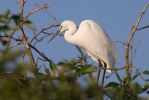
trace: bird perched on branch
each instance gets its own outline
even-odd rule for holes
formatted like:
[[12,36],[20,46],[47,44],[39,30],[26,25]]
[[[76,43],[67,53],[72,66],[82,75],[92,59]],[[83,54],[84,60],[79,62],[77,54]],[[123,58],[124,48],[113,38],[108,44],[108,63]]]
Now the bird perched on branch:
[[[114,68],[116,59],[117,59],[117,54],[116,49],[113,43],[107,34],[101,26],[95,22],[91,20],[86,20],[82,21],[80,25],[79,26],[78,31],[76,25],[73,21],[67,20],[63,22],[62,23],[59,28],[59,29],[56,33],[49,41],[49,42],[55,37],[59,34],[63,32],[65,32],[64,37],[67,42],[78,46],[82,47],[91,58],[95,61],[99,63],[99,67],[104,67],[104,71],[102,80],[102,84],[104,83],[105,71],[110,72],[112,71],[108,68]],[[98,82],[99,77],[100,73],[100,69],[98,73],[97,84]]]

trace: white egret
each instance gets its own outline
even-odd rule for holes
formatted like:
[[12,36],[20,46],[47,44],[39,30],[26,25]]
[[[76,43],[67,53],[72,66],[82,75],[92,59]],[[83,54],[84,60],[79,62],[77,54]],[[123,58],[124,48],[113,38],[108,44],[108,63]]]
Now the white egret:
[[[105,67],[102,80],[102,85],[104,81],[105,71],[110,72],[112,71],[110,70],[106,70],[106,68],[114,68],[115,62],[115,61],[117,58],[117,54],[116,49],[113,43],[110,39],[109,37],[101,26],[95,22],[91,20],[86,20],[82,21],[77,32],[76,29],[77,31],[77,27],[76,25],[73,21],[67,20],[63,22],[62,23],[59,28],[59,29],[55,35],[51,38],[49,42],[55,37],[59,34],[65,31],[64,37],[66,41],[72,44],[82,47],[91,58],[95,61],[99,63],[99,67]],[[97,83],[99,78],[100,72],[100,71],[99,69],[97,81]]]

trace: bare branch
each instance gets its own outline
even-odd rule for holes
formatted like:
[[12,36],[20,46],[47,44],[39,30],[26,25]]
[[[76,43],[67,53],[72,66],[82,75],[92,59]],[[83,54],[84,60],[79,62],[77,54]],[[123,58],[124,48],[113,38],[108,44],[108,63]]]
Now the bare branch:
[[[8,38],[8,43],[9,41],[11,39],[17,41],[21,41],[19,42],[23,41],[21,39],[12,37],[11,34],[10,35],[2,36],[0,34],[0,37],[3,37]],[[9,39],[9,38],[10,38],[10,39]]]
[[134,51],[133,62],[135,57],[139,44],[142,42],[140,41],[139,41],[136,46],[134,50]]
[[125,45],[128,43],[118,40],[113,40],[113,42],[117,42],[122,44]]
[[11,37],[12,37],[16,30],[13,30],[8,37],[8,43],[6,47],[8,50],[10,43]]
[[149,28],[149,25],[147,25],[141,28],[137,28],[137,31],[142,30],[148,28]]
[[[127,45],[126,43],[125,56],[125,68],[126,66],[125,71],[125,75],[127,79],[130,75],[129,76],[130,72],[129,74],[129,69],[130,67],[128,66],[132,64],[130,63],[129,62],[129,47],[132,39],[135,33],[135,31],[136,31],[138,26],[140,22],[142,17],[149,5],[149,1],[142,11],[135,25],[132,29],[132,31],[128,40]],[[127,81],[126,79],[126,84],[129,83],[129,78]]]
[[115,72],[114,70],[111,74],[110,72],[110,75],[109,75],[104,78],[109,78],[109,77],[118,71],[117,69]]
[[[24,61],[25,60],[23,60],[26,53],[27,52],[24,52],[21,57],[21,62],[23,65]],[[24,80],[28,79],[27,78],[26,70],[24,70]]]
[[26,18],[30,16],[30,15],[42,9],[46,8],[46,10],[49,6],[50,8],[50,5],[46,4],[45,5],[38,8],[34,9],[25,16],[23,17]]
[[113,70],[118,71],[116,70],[121,70],[125,69],[125,65],[124,67],[116,68],[108,68],[102,67],[92,66],[98,68],[99,70],[104,69],[109,70]]
[[129,45],[131,41],[134,34],[135,34],[135,30],[136,31],[139,24],[143,15],[144,13],[145,15],[145,12],[149,5],[149,2],[144,8],[141,13],[136,23],[136,24],[133,28],[130,36],[128,40],[128,45]]
[[27,39],[23,29],[23,18],[24,4],[25,4],[24,0],[20,0],[20,17],[21,15],[19,25],[20,35],[22,36],[23,42],[24,45],[27,53],[32,67],[34,68],[34,73],[33,71],[35,77],[37,72],[37,67],[35,63],[33,55],[30,48],[27,43]]
[[[57,17],[55,17],[49,12],[47,11],[49,10],[43,9],[49,16],[55,20],[57,24],[60,24],[56,18]],[[40,6],[37,2],[36,4],[35,2],[36,6],[40,7]]]
[[132,69],[130,70],[132,70],[138,74],[139,74],[140,77],[148,86],[149,84],[143,77],[139,71],[139,69],[130,68]]
[[[48,59],[49,58],[45,56],[44,53],[43,53],[38,50],[33,46],[31,44],[27,44],[32,48],[41,56],[45,59],[44,61],[52,62]],[[40,59],[40,58],[39,57],[39,59]]]
[[31,44],[33,40],[40,34],[44,31],[53,27],[56,27],[60,25],[51,24],[53,25],[50,25],[49,27],[41,29],[38,33],[34,35],[34,36],[30,41]]
[[36,42],[35,41],[34,45],[35,47],[36,43],[43,41],[42,40],[48,36],[49,35],[45,35],[39,39],[36,39]]
[[8,48],[11,49],[23,43],[21,42],[18,43],[13,45],[14,46],[12,46]]

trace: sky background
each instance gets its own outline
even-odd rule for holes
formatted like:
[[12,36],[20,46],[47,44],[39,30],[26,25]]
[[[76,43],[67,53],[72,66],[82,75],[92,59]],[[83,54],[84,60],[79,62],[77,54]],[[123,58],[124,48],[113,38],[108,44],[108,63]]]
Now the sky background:
[[[126,42],[127,42],[131,32],[132,27],[134,26],[140,15],[140,14],[144,7],[148,2],[148,0],[142,0],[138,1],[130,0],[25,0],[27,1],[25,5],[24,14],[25,15],[30,11],[38,7],[34,4],[37,3],[41,6],[45,4],[49,4],[51,6],[47,9],[59,22],[59,23],[63,22],[65,20],[71,20],[75,22],[77,26],[78,25],[84,20],[89,19],[93,20],[102,26],[112,40],[120,40]],[[63,60],[61,59],[71,59],[76,58],[80,55],[76,48],[72,45],[66,42],[63,37],[56,37],[53,41],[48,44],[47,45],[47,41],[51,38],[50,36],[46,38],[41,42],[39,42],[36,46],[37,49],[42,52],[48,57],[53,59],[53,61],[57,63],[58,62]],[[145,29],[145,30],[138,31],[135,33],[134,40],[134,49],[140,40],[141,41],[137,49],[137,53],[136,53],[133,65],[134,68],[141,68],[139,72],[142,72],[149,69],[149,63],[148,65],[149,60],[148,55],[149,57],[149,47],[148,45],[149,41],[148,36],[149,38],[149,29]],[[40,31],[41,28],[45,28],[52,24],[57,24],[55,20],[42,10],[35,13],[29,17],[29,21],[30,19],[36,27],[36,33]],[[15,3],[20,1],[19,0],[0,0],[0,13],[4,13],[8,8],[14,14],[19,14],[19,4]],[[114,43],[118,51],[121,56],[121,59],[116,63],[116,67],[123,67],[124,65],[124,58],[125,46],[119,43]],[[148,25],[149,23],[149,10],[148,8],[140,23],[138,27],[142,27]],[[111,81],[117,81],[117,79],[114,74],[110,78],[105,80],[106,84],[107,83]],[[33,36],[33,32],[29,29],[25,28],[26,29],[26,33],[30,38]],[[57,31],[58,27],[45,31],[50,33],[54,33]],[[91,63],[95,65],[97,65],[98,64],[93,61],[94,60],[88,59],[89,63]],[[142,80],[138,77],[136,81],[142,84],[144,84]],[[125,75],[124,70],[119,72],[120,75],[123,76]],[[38,56],[38,54],[34,52],[34,56]],[[18,36],[17,32],[14,36]],[[143,75],[146,79],[148,77],[144,75]],[[19,46],[20,49],[24,46]],[[110,73],[106,73],[107,76]],[[12,45],[14,44],[12,41]],[[43,63],[42,61],[41,64]]]

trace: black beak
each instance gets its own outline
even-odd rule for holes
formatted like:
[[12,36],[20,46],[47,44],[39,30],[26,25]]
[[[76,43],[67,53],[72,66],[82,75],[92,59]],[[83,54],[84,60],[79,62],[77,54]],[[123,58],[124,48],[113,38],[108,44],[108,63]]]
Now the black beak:
[[48,42],[48,43],[54,39],[59,33],[61,29],[61,27],[53,36]]

